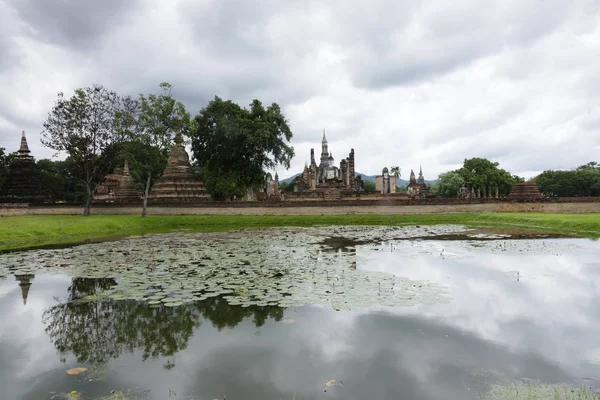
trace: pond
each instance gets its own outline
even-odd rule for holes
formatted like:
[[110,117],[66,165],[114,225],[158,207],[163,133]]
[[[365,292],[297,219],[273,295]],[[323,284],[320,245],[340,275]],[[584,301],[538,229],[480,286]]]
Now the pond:
[[0,255],[0,386],[3,399],[245,399],[527,399],[589,395],[600,388],[600,243],[594,240],[469,230],[460,226],[427,227],[341,227],[287,228],[219,233],[176,232],[54,249],[40,249]]

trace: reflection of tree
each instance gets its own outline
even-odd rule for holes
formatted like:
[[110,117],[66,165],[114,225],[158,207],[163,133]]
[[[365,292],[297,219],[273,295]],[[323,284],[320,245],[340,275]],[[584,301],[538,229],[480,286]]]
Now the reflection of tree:
[[226,301],[220,298],[213,298],[176,307],[164,307],[152,308],[147,304],[134,301],[112,301],[76,302],[82,297],[109,288],[117,283],[112,279],[74,278],[69,289],[68,302],[57,305],[44,311],[43,321],[46,325],[46,332],[50,337],[58,351],[62,353],[72,352],[80,362],[88,362],[93,364],[107,362],[123,353],[143,349],[143,360],[160,356],[172,356],[180,350],[185,349],[196,328],[200,325],[201,316],[209,320],[219,329],[226,327],[234,327],[246,318],[252,317],[256,326],[262,326],[269,317],[279,321],[283,316],[283,309],[279,307],[264,307],[252,306],[246,308],[228,305]]
[[214,297],[198,303],[201,304],[202,315],[206,319],[210,320],[215,327],[220,330],[226,327],[233,328],[246,318],[253,317],[254,324],[258,327],[263,326],[267,319],[272,318],[276,321],[280,321],[283,317],[283,308],[275,306],[253,306],[245,307],[229,305],[225,300],[219,297]]

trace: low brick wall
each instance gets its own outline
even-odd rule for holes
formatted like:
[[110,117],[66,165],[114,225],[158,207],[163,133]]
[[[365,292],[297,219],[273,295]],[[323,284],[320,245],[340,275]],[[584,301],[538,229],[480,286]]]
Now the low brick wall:
[[[157,215],[198,214],[266,215],[308,215],[331,214],[420,214],[498,212],[537,212],[570,213],[600,212],[600,198],[594,198],[568,198],[531,201],[479,199],[475,200],[445,199],[415,200],[388,199],[366,200],[345,200],[330,202],[321,201],[291,202],[209,202],[193,205],[148,206],[148,213]],[[0,216],[60,214],[67,215],[77,215],[83,213],[82,205],[0,205]],[[139,214],[142,206],[120,205],[112,204],[110,205],[92,205],[92,214]]]

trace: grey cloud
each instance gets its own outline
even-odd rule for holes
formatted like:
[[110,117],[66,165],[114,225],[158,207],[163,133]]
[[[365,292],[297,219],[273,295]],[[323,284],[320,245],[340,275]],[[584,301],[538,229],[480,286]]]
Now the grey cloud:
[[107,31],[113,28],[115,24],[121,23],[125,20],[137,9],[140,4],[139,0],[130,0],[126,1],[118,0],[89,1],[85,0],[8,0],[23,21],[29,25],[34,33],[36,39],[53,44],[57,44],[84,52],[88,52],[96,47]]
[[[486,12],[482,13],[477,2],[454,12],[438,12],[434,9],[415,14],[415,23],[399,27],[395,24],[379,25],[380,32],[374,39],[366,38],[366,46],[361,55],[355,55],[350,63],[356,85],[363,88],[380,89],[393,86],[413,84],[454,70],[459,67],[463,67],[483,57],[503,51],[508,47],[527,46],[556,30],[578,9],[572,5],[557,0],[545,2],[532,0],[528,2],[521,2],[519,6],[503,10],[502,6],[492,7]],[[394,37],[394,41],[388,39],[386,47],[380,44],[386,42],[380,38],[383,36]],[[416,23],[418,32],[414,38],[412,31]]]

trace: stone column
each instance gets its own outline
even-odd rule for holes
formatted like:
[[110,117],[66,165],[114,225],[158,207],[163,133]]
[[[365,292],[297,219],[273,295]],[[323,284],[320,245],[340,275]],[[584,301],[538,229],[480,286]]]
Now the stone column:
[[499,189],[498,185],[496,185],[495,190],[495,198],[498,199],[499,197]]
[[350,177],[351,189],[355,189],[356,188],[355,175],[355,159],[354,150],[352,147],[349,157],[349,171]]

